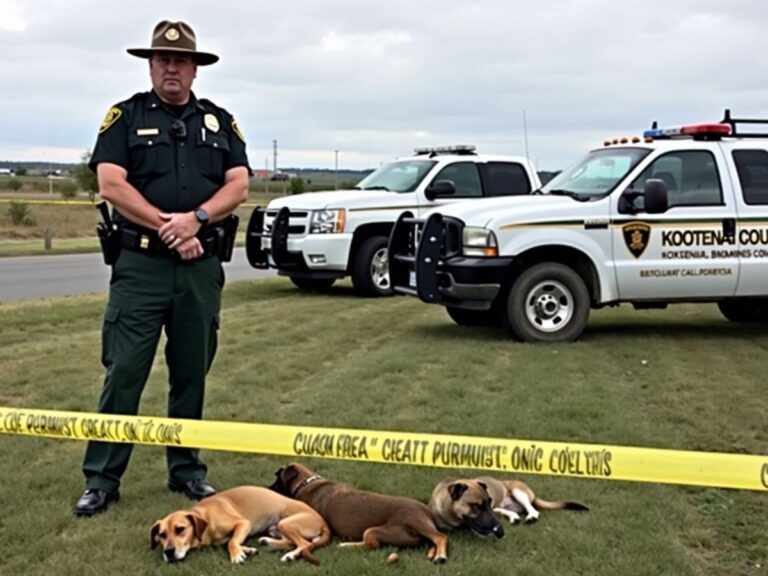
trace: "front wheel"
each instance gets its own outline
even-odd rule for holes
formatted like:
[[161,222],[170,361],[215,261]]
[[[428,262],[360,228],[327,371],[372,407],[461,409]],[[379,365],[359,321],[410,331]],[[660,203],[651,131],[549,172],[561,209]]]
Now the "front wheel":
[[383,236],[373,236],[362,242],[356,251],[352,266],[352,282],[355,289],[360,295],[372,297],[392,295],[393,291],[391,285],[388,263],[388,238]]
[[737,322],[768,323],[768,300],[762,299],[742,299],[722,300],[717,303],[719,309],[723,316],[730,321]]
[[530,342],[560,342],[577,340],[586,326],[590,310],[590,300],[585,281],[572,269],[559,263],[549,262],[536,265],[522,272],[512,284],[507,300],[505,319],[505,325],[518,339]]

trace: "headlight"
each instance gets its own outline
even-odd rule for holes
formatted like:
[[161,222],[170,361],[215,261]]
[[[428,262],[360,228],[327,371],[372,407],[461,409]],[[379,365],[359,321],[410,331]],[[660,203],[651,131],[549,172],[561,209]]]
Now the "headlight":
[[333,233],[340,233],[344,231],[345,217],[345,209],[325,209],[327,210],[313,211],[310,226],[310,233],[322,234]]
[[498,257],[498,244],[494,233],[490,230],[483,228],[469,227],[465,227],[463,231],[463,237],[462,241],[463,247],[462,251],[465,256]]

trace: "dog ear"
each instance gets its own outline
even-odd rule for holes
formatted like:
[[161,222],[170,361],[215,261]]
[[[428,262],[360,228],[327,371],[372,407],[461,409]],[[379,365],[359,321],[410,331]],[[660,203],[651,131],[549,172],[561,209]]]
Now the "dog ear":
[[487,484],[481,481],[478,481],[477,483],[487,494],[488,492],[488,488]]
[[451,498],[454,501],[458,500],[464,493],[468,489],[467,485],[461,482],[456,482],[448,485],[448,491]]
[[159,519],[152,527],[150,533],[150,549],[154,549],[158,546],[159,542],[158,536],[161,526],[161,522]]
[[186,515],[194,529],[195,537],[199,540],[201,540],[204,533],[208,526],[208,522],[198,514],[194,513],[190,513]]
[[292,463],[282,468],[279,472],[279,479],[286,487],[290,487],[290,483],[298,477],[299,472],[296,466]]

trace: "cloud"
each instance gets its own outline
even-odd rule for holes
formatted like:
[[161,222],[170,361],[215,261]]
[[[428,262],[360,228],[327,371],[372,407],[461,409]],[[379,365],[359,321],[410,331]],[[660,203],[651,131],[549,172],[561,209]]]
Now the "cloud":
[[277,5],[232,0],[220,11],[204,0],[167,0],[160,11],[156,2],[136,0],[127,11],[122,4],[92,0],[4,2],[0,9],[0,109],[11,112],[3,115],[0,150],[11,156],[47,148],[82,150],[92,147],[99,122],[110,105],[150,86],[146,63],[124,53],[127,47],[148,46],[153,25],[162,18],[187,20],[196,29],[200,48],[221,55],[219,64],[201,69],[194,90],[232,111],[246,134],[254,167],[272,156],[272,140],[279,140],[280,161],[297,166],[333,167],[335,149],[342,167],[365,168],[408,153],[416,146],[468,143],[488,153],[525,154],[526,142],[522,118],[525,111],[529,153],[545,169],[559,169],[608,136],[638,134],[654,120],[669,124],[718,120],[727,106],[740,116],[768,116],[768,87],[758,70],[761,57],[768,49],[764,0],[645,0],[551,0],[543,4],[516,0],[438,0],[404,1],[285,0]]

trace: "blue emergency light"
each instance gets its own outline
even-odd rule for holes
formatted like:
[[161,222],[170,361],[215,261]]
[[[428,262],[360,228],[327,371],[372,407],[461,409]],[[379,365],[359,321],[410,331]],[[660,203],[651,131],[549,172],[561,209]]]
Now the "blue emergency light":
[[669,128],[657,128],[655,122],[652,128],[643,132],[644,138],[663,139],[690,137],[697,139],[715,139],[731,134],[731,125],[724,123],[707,123],[687,125]]

